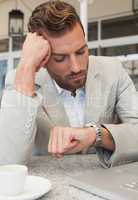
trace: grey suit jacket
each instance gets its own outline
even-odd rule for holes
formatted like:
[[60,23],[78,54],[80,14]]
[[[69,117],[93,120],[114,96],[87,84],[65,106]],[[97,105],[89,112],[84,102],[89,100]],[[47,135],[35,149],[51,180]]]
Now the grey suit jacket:
[[[90,56],[87,79],[85,88],[86,92],[85,119],[85,123],[93,121],[103,124],[110,132],[114,139],[116,148],[114,154],[102,148],[97,148],[96,151],[101,163],[105,167],[109,167],[114,165],[138,160],[138,96],[131,80],[121,65],[120,61],[114,58]],[[0,163],[24,163],[28,161],[32,152],[32,149],[35,145],[35,153],[40,154],[47,154],[47,147],[50,129],[55,126],[70,126],[69,121],[54,84],[48,73],[45,69],[41,69],[36,75],[36,86],[37,96],[32,98],[23,95],[15,90],[13,86],[15,71],[9,72],[6,79],[6,84],[1,104],[0,117]],[[116,116],[120,121],[119,125],[115,123]]]

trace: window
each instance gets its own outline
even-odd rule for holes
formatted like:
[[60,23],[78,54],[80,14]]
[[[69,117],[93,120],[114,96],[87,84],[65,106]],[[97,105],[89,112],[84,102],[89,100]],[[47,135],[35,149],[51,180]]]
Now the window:
[[134,12],[138,12],[138,0],[132,0],[132,8]]
[[8,52],[9,50],[9,39],[2,39],[4,40],[0,40],[0,53],[4,52]]
[[96,48],[94,49],[89,49],[89,55],[95,55],[96,57],[97,53],[97,49]]
[[88,24],[88,41],[93,41],[98,39],[98,26],[97,22],[92,22]]
[[13,62],[14,64],[13,63],[14,67],[15,68],[16,68],[19,62],[20,58],[14,58]]
[[15,51],[21,50],[22,48],[23,43],[25,39],[25,36],[21,37],[22,36],[13,36],[15,37],[11,37],[13,38],[12,43],[12,50]]
[[131,45],[125,45],[121,46],[111,47],[102,48],[101,51],[102,55],[105,56],[116,56],[123,55],[134,54],[138,52],[138,44],[133,44]]
[[129,16],[121,17],[118,18],[106,20],[103,20],[101,26],[102,26],[101,30],[102,28],[102,39],[114,38],[119,37],[128,36],[137,35],[138,33],[138,15],[133,15]]

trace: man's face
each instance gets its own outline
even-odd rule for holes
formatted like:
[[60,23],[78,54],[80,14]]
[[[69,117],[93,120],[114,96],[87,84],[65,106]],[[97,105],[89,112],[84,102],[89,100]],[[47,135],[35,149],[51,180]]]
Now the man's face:
[[58,83],[60,87],[73,91],[85,85],[87,72],[88,64],[88,49],[83,32],[82,28],[78,23],[74,28],[63,35],[59,37],[53,37],[47,36],[47,40],[48,40],[51,46],[51,56],[47,64],[47,69],[51,77]]

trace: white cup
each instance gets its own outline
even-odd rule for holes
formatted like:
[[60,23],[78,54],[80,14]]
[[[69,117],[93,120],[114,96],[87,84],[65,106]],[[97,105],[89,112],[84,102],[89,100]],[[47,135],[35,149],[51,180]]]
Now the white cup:
[[0,166],[0,195],[6,195],[10,196],[17,195],[23,192],[27,175],[28,173],[28,169],[25,165],[9,164],[11,165],[6,165]]

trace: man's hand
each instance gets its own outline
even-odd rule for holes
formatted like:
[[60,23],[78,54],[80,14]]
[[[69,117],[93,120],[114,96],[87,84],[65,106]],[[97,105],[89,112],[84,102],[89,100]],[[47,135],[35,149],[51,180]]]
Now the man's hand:
[[16,73],[14,84],[16,90],[28,96],[33,96],[33,95],[35,92],[35,85],[34,87],[35,81],[35,73],[41,68],[39,67],[44,67],[48,61],[49,58],[51,53],[50,48],[50,46],[47,40],[46,40],[41,36],[37,35],[37,33],[28,33],[28,34],[24,43],[21,55],[21,59],[17,68]]
[[88,128],[78,128],[60,127],[55,127],[51,130],[50,137],[48,147],[48,151],[57,157],[60,157],[64,155],[62,154],[72,153],[76,153],[81,151],[86,148],[95,143],[96,137],[96,135],[94,130],[92,127]]

